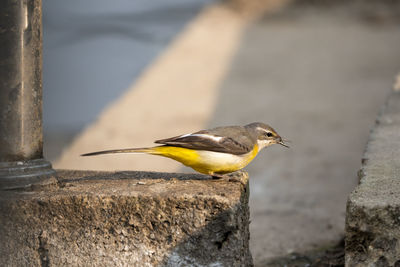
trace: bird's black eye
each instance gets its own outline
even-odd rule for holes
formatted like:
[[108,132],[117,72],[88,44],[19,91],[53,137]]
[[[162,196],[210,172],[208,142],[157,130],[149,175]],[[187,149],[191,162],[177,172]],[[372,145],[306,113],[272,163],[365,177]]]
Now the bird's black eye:
[[270,132],[266,132],[266,136],[268,137],[272,137],[274,135]]

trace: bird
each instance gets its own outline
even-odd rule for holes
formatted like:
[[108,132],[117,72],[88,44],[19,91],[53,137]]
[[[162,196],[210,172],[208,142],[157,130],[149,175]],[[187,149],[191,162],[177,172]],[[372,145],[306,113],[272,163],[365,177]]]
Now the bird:
[[273,128],[266,124],[259,122],[255,122],[242,126],[227,126],[198,131],[193,133],[185,134],[169,138],[154,141],[158,146],[151,147],[118,149],[100,151],[83,154],[80,156],[92,156],[105,154],[126,153],[144,153],[166,157],[177,161],[191,168],[200,173],[209,175],[216,179],[221,178],[226,174],[240,170],[249,164],[263,148],[267,147],[274,144],[279,144],[288,148],[287,144],[288,140],[284,140]]

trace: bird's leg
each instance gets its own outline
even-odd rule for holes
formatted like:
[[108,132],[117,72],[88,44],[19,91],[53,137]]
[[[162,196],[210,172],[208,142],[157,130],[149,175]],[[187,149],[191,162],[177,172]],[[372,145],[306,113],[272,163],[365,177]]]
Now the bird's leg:
[[213,179],[221,179],[225,177],[225,176],[221,174],[217,174],[212,172],[209,174],[212,178]]

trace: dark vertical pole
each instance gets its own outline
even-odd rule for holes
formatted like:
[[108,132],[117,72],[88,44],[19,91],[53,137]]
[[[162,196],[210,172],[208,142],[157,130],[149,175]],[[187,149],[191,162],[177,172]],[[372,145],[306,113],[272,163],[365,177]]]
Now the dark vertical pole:
[[43,159],[42,148],[43,141],[42,128],[42,33],[41,0],[0,0],[0,7],[0,188],[8,188],[23,187],[36,182],[41,182],[54,174],[50,164]]

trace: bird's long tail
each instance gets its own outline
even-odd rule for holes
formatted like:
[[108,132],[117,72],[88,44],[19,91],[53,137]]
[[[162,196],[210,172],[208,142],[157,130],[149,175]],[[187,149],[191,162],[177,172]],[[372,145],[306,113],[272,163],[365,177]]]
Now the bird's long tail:
[[121,149],[107,150],[94,152],[82,154],[81,156],[92,156],[106,154],[125,153],[145,153],[156,154],[155,151],[154,147],[151,147],[147,148],[135,148]]

